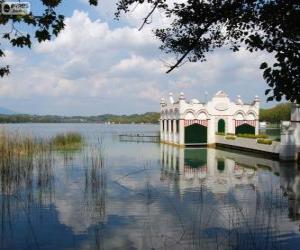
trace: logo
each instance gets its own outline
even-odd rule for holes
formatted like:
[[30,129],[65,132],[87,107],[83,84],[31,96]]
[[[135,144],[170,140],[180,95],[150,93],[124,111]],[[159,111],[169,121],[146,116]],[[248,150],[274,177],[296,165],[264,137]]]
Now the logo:
[[1,14],[6,15],[28,15],[30,12],[30,3],[28,2],[5,2],[1,4]]

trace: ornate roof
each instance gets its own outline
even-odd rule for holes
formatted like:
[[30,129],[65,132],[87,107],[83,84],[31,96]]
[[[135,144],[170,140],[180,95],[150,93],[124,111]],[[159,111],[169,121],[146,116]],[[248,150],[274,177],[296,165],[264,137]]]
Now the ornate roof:
[[228,97],[228,95],[223,91],[222,90],[218,91],[215,95],[215,97]]

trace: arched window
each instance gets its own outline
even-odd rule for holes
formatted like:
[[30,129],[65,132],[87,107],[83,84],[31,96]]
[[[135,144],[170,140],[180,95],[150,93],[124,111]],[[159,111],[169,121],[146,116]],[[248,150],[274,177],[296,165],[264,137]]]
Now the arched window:
[[225,133],[225,123],[224,119],[220,119],[218,122],[218,133]]

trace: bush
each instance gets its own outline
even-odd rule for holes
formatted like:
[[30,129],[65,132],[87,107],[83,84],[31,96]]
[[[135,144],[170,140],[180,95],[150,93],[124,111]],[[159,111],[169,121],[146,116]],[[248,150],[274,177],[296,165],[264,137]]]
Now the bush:
[[235,134],[233,133],[228,133],[225,135],[235,136]]
[[261,139],[267,139],[268,137],[268,135],[264,134],[263,134],[256,135],[256,138]]
[[257,139],[257,143],[261,144],[265,144],[270,145],[272,144],[272,140],[268,139]]
[[231,140],[235,140],[236,138],[236,136],[228,135],[224,137],[226,138],[224,139]]
[[238,137],[253,139],[267,139],[268,137],[267,135],[263,134],[256,135],[254,134],[237,134]]

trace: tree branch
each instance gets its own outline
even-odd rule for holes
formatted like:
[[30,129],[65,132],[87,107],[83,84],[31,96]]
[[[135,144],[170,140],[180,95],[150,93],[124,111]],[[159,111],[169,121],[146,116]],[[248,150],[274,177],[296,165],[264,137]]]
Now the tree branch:
[[148,20],[153,13],[157,7],[159,3],[159,0],[157,0],[154,5],[152,9],[144,19],[144,20],[142,24],[138,30],[141,31],[143,29],[144,25],[148,23]]
[[194,48],[199,41],[199,40],[204,33],[207,32],[208,29],[213,22],[214,21],[212,21],[208,23],[197,37],[195,41],[191,44],[190,48],[180,57],[174,65],[170,67],[170,69],[166,72],[167,74],[174,70],[175,68],[179,67],[179,66],[181,63],[188,55]]

